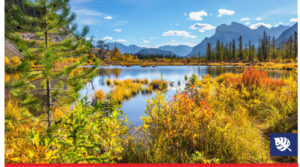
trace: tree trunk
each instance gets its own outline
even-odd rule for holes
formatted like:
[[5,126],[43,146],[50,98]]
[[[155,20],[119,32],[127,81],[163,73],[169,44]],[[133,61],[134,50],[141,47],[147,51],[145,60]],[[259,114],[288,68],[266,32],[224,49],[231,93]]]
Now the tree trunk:
[[47,82],[47,104],[48,118],[48,126],[51,126],[52,122],[51,119],[52,115],[51,110],[51,100],[50,87],[50,83],[48,79]]
[[[51,97],[50,86],[50,82],[48,78],[47,79],[46,83],[47,81],[47,104],[48,120],[48,126],[50,127],[52,123],[51,117],[52,119],[51,106]],[[46,30],[45,35],[45,39],[46,51],[48,47],[48,34]]]

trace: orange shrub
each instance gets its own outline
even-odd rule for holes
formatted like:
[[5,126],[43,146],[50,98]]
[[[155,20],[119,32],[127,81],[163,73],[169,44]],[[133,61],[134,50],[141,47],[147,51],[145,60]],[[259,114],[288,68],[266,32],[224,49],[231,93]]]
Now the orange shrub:
[[187,137],[194,142],[195,138],[194,133],[199,127],[203,127],[212,117],[214,115],[208,102],[204,100],[197,104],[195,100],[192,97],[189,92],[185,91],[184,92],[175,94],[173,100],[169,101],[169,109],[166,114],[165,120],[165,124],[168,129],[166,132],[166,136],[171,138],[176,137],[182,136]]
[[267,78],[268,80],[267,73],[268,72],[261,71],[258,69],[251,67],[247,68],[245,68],[242,76],[242,83],[246,86],[250,86],[248,87],[255,86],[262,86],[264,83]]
[[145,128],[147,128],[150,132],[150,134],[154,134],[158,132],[154,129],[158,127],[152,127],[151,124],[154,124],[159,127],[159,133],[166,137],[172,144],[170,145],[179,145],[185,143],[197,143],[197,141],[199,136],[195,136],[195,132],[199,132],[200,128],[207,127],[208,122],[213,118],[214,112],[209,104],[205,99],[200,102],[195,101],[189,91],[184,91],[174,95],[171,101],[165,102],[163,96],[159,95],[154,99],[148,103],[146,113],[152,117],[144,117],[143,119]]
[[95,93],[95,98],[98,100],[103,101],[101,102],[105,101],[106,95],[105,97],[105,93],[101,90],[97,90]]
[[10,74],[6,74],[5,72],[5,82],[9,82],[10,80]]
[[268,87],[272,88],[285,85],[283,80],[281,79],[275,79],[267,76],[267,72],[263,71],[260,71],[259,69],[252,67],[247,67],[249,68],[245,68],[243,74],[242,72],[242,76],[238,75],[236,75],[228,76],[226,80],[228,84],[229,83],[230,83],[236,88],[240,88],[242,84],[247,87],[249,88],[258,87]]

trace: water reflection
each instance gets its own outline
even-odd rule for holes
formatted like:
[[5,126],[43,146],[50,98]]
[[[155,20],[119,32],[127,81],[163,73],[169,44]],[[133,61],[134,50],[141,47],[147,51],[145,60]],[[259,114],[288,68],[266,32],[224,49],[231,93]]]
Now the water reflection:
[[[167,81],[172,84],[166,92],[166,99],[170,99],[178,90],[182,90],[185,86],[186,81],[184,77],[187,76],[189,77],[193,74],[197,74],[200,78],[204,75],[208,74],[214,77],[228,72],[235,73],[241,73],[244,69],[230,66],[167,66],[147,67],[133,66],[129,67],[117,66],[106,66],[104,67],[100,67],[95,78],[91,82],[87,84],[81,92],[81,95],[84,96],[95,93],[93,91],[100,89],[107,93],[110,91],[111,87],[106,85],[106,79],[110,78],[111,80],[116,79],[122,80],[127,79],[148,79],[150,83],[153,79],[161,79],[161,75],[163,75],[163,79]],[[122,105],[122,109],[127,116],[129,121],[131,121],[133,125],[140,125],[142,122],[140,118],[144,113],[145,108],[146,104],[145,100],[155,95],[155,93],[151,94],[144,93],[140,93],[126,101]],[[283,77],[288,75],[288,72],[276,71],[269,71],[268,74],[271,77],[278,78]]]

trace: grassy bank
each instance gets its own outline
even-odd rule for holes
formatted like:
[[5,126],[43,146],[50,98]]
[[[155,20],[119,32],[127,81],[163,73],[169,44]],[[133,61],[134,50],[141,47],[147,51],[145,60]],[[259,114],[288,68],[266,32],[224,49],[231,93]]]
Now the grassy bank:
[[209,62],[203,63],[192,60],[193,61],[187,61],[186,59],[175,61],[168,60],[162,59],[163,60],[151,61],[146,61],[148,60],[143,61],[125,62],[127,61],[121,62],[111,62],[105,61],[101,64],[105,66],[110,65],[133,66],[139,66],[146,67],[153,66],[151,67],[160,66],[182,66],[186,65],[193,66],[233,66],[242,68],[252,66],[265,70],[282,70],[293,71],[297,71],[298,67],[298,64],[294,62],[258,62],[260,63],[242,62],[233,63],[231,62]]

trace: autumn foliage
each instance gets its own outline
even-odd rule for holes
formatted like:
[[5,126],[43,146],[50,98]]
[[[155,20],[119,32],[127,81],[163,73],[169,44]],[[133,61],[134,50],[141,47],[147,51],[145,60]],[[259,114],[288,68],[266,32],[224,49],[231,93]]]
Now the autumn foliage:
[[[178,92],[168,101],[160,91],[156,96],[147,100],[146,114],[143,118],[143,125],[131,141],[126,151],[125,157],[123,162],[138,162],[159,163],[163,162],[172,163],[261,163],[269,163],[275,161],[269,157],[268,138],[265,133],[266,129],[271,131],[290,132],[294,132],[297,127],[297,123],[295,114],[297,113],[297,89],[294,89],[297,83],[294,77],[289,77],[278,80],[268,77],[266,73],[258,69],[252,68],[247,68],[240,74],[227,73],[219,76],[215,79],[208,75],[204,76],[200,79],[194,74],[188,81],[185,90]],[[289,120],[290,124],[284,122]]]
[[102,101],[102,102],[105,101],[106,96],[104,92],[101,90],[97,90],[95,93],[95,99]]
[[272,88],[276,87],[280,87],[284,86],[284,81],[281,79],[276,79],[269,77],[268,78],[267,72],[263,71],[260,70],[260,69],[252,67],[247,67],[249,68],[245,68],[243,73],[241,74],[243,75],[232,75],[227,78],[227,82],[231,84],[237,88],[240,88],[242,84],[247,87],[249,88],[258,87],[268,87]]

